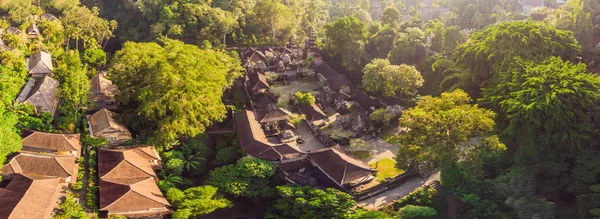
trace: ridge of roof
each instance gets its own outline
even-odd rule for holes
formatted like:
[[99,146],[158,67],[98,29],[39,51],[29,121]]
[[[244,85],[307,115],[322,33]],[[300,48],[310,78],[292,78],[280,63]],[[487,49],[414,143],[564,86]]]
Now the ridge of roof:
[[22,138],[22,142],[31,138],[36,137],[36,135],[44,135],[41,137],[54,137],[59,136],[66,141],[69,146],[73,149],[76,150],[80,150],[80,148],[76,147],[76,144],[66,136],[75,136],[79,137],[81,135],[77,134],[70,134],[56,133],[52,133],[42,132],[31,130],[25,130],[23,131],[32,132],[26,136],[27,137]]
[[153,198],[148,196],[142,192],[138,191],[138,187],[135,186],[141,183],[146,181],[153,178],[147,178],[147,179],[139,181],[130,185],[131,190],[136,193],[145,197],[151,200],[161,204],[170,205],[166,199],[164,203]]

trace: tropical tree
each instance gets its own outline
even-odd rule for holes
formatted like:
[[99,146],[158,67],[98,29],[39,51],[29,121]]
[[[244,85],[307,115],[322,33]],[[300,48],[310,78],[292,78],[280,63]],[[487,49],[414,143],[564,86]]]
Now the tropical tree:
[[417,71],[415,67],[403,64],[401,65],[391,65],[389,61],[384,59],[373,59],[370,63],[365,66],[362,82],[363,89],[369,92],[376,93],[386,96],[399,96],[410,97],[416,94],[417,89],[423,85],[423,79],[419,71]]
[[[230,87],[235,79],[241,75],[242,68],[238,59],[224,52],[210,49],[202,49],[173,40],[165,39],[160,44],[154,43],[126,43],[121,51],[116,53],[111,66],[111,79],[121,89],[121,93],[118,97],[121,103],[135,110],[132,114],[132,126],[141,131],[142,135],[149,136],[149,141],[164,149],[177,145],[178,138],[195,136],[205,131],[206,127],[217,121],[224,119],[226,110],[221,98],[225,89]],[[139,77],[140,73],[146,76]]]
[[97,68],[105,64],[107,59],[106,57],[106,53],[101,49],[96,48],[92,48],[90,49],[86,49],[83,54],[83,62],[89,65],[94,68]]
[[219,208],[227,208],[232,206],[231,202],[217,194],[217,188],[210,186],[201,186],[197,187],[193,187],[182,191],[176,188],[170,188],[166,194],[168,200],[176,209],[172,216],[175,219],[184,219],[204,215],[210,213]]
[[393,48],[390,52],[387,57],[389,61],[393,64],[405,64],[414,65],[420,62],[424,58],[426,57],[426,52],[425,41],[427,36],[425,32],[418,28],[413,27],[409,27],[403,32],[399,33]]
[[398,165],[402,168],[417,168],[421,170],[429,170],[433,168],[441,168],[453,165],[461,160],[476,160],[482,151],[500,153],[506,148],[503,144],[485,144],[486,140],[493,130],[495,113],[489,110],[480,108],[476,105],[470,105],[471,99],[463,90],[454,90],[456,91],[442,93],[440,97],[424,96],[415,107],[402,112],[400,119],[400,127],[406,128],[407,132],[401,135],[398,157]]
[[294,95],[294,96],[300,104],[305,105],[309,105],[314,104],[316,100],[314,96],[310,93],[300,92],[296,92]]
[[328,187],[325,191],[309,187],[279,186],[277,188],[278,197],[274,204],[274,210],[269,214],[265,218],[349,218],[353,215],[356,203],[349,194]]
[[332,56],[338,56],[341,58],[341,62],[344,67],[350,71],[359,70],[361,65],[364,63],[366,54],[365,55],[364,45],[366,41],[366,24],[358,18],[353,16],[341,18],[325,26],[327,41],[328,39],[327,49]]
[[261,0],[263,1],[258,1],[253,9],[254,13],[250,16],[249,21],[250,25],[257,27],[257,28],[263,36],[270,36],[273,42],[288,42],[291,36],[298,24],[298,21],[292,9],[277,0]]
[[387,6],[389,7],[386,7],[381,18],[382,24],[385,25],[386,25],[392,28],[397,28],[398,26],[398,24],[401,18],[401,14],[399,10],[395,7],[391,6]]
[[552,56],[558,56],[566,60],[575,61],[580,51],[580,47],[570,31],[559,30],[551,25],[539,22],[525,21],[517,21],[498,24],[489,27],[479,32],[474,33],[467,42],[457,47],[454,55],[456,59],[458,66],[465,69],[461,83],[463,88],[476,97],[480,97],[480,89],[493,86],[491,79],[500,72],[507,71],[510,66],[513,62],[514,57],[519,57],[525,60],[535,60],[540,61]]
[[237,197],[241,196],[244,197],[253,198],[270,197],[274,195],[274,190],[269,186],[270,178],[275,174],[275,166],[269,162],[259,159],[246,157],[241,159],[234,165],[228,165],[217,168],[210,172],[210,177],[207,182],[207,184],[217,187],[222,191]]
[[188,172],[191,172],[197,170],[201,168],[205,160],[204,156],[200,153],[195,153],[197,154],[188,154],[183,161],[183,163],[182,165],[184,170]]
[[[561,197],[568,194],[574,197],[589,193],[588,187],[596,182],[599,173],[588,168],[597,163],[590,160],[596,150],[596,142],[589,136],[597,136],[596,103],[599,98],[600,78],[587,73],[585,64],[572,64],[555,56],[542,62],[529,61],[518,58],[512,60],[515,64],[510,70],[498,75],[495,87],[488,89],[484,92],[484,100],[503,115],[506,119],[499,128],[502,132],[504,141],[515,153],[513,174],[507,176],[508,197],[516,211],[525,216],[546,215],[546,210],[550,207],[531,208],[539,202],[551,202],[559,203],[558,207],[573,208],[574,203],[564,202]],[[570,188],[575,185],[579,188],[575,194]],[[561,216],[565,216],[563,211],[554,211]],[[580,172],[579,168],[587,169],[587,173]],[[573,179],[571,172],[578,172]],[[518,200],[530,200],[522,203]]]

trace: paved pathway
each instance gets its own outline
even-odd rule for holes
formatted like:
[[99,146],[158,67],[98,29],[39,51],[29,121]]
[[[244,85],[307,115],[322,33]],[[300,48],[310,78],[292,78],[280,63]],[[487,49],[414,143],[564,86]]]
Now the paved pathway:
[[391,204],[395,201],[400,199],[407,195],[411,192],[420,187],[432,181],[440,179],[440,172],[438,171],[426,178],[416,177],[408,180],[398,187],[388,190],[375,196],[358,202],[358,206],[364,208],[368,210],[376,210]]
[[398,153],[398,147],[399,146],[390,144],[382,140],[381,138],[377,137],[366,142],[371,146],[370,152],[374,155],[364,160],[367,163],[371,163],[386,158],[395,159]]
[[325,147],[321,140],[314,135],[311,131],[310,127],[304,122],[302,122],[296,131],[298,135],[300,135],[305,142],[305,143],[297,145],[299,149],[303,152],[305,152],[312,151],[312,152],[316,151]]

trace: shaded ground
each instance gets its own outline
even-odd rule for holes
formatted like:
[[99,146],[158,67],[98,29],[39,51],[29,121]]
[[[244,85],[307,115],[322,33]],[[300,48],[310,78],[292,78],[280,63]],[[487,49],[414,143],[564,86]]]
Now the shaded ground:
[[325,147],[323,143],[313,134],[312,134],[311,130],[307,124],[303,122],[302,122],[296,130],[296,133],[301,136],[301,137],[305,142],[305,143],[297,145],[300,150],[304,152],[312,151],[316,151]]
[[277,86],[273,85],[270,90],[279,96],[288,96],[292,97],[295,93],[299,91],[302,92],[309,92],[322,87],[321,83],[317,81],[307,81],[305,80],[301,81],[292,81],[289,85],[281,86]]
[[388,143],[383,140],[379,138],[375,138],[370,140],[366,141],[370,145],[371,149],[370,149],[372,156],[368,158],[363,160],[367,163],[370,163],[387,158],[394,160],[395,158],[398,153],[398,147],[397,145]]
[[438,171],[426,178],[415,177],[408,180],[401,185],[395,188],[391,189],[367,199],[358,202],[358,206],[364,208],[368,210],[376,210],[391,204],[395,201],[400,199],[407,195],[416,189],[432,181],[440,179],[440,172]]
[[86,211],[87,212],[91,212],[92,210],[87,207],[86,202],[86,195],[88,186],[89,176],[89,168],[88,162],[89,158],[89,154],[87,149],[84,149],[83,153],[84,161],[83,159],[84,165],[84,175],[82,179],[83,184],[82,188],[79,192],[79,203]]

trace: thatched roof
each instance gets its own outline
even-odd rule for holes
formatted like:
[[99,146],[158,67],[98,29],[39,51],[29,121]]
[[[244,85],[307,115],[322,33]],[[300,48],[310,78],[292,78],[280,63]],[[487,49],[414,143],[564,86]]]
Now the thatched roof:
[[107,109],[103,108],[97,112],[92,115],[89,119],[92,129],[93,133],[101,133],[105,131],[110,129],[114,129],[120,131],[122,136],[129,136],[129,139],[131,139],[131,134],[124,124],[120,123],[118,120],[119,115]]
[[255,105],[257,105],[258,108],[265,108],[270,104],[276,104],[277,102],[277,98],[275,95],[275,94],[268,92],[260,92],[256,94],[254,94],[253,101]]
[[21,34],[21,30],[16,27],[11,27],[13,26],[9,27],[6,31],[7,33],[12,34]]
[[336,91],[340,90],[342,87],[346,86],[350,86],[352,85],[352,81],[350,80],[345,76],[341,74],[334,77],[327,79],[325,83],[333,90]]
[[139,151],[140,149],[114,150],[101,149],[98,154],[98,174],[101,179],[108,180],[126,179],[128,180],[137,181],[148,178],[156,178],[156,175],[150,164],[153,155],[149,158],[151,153],[147,153],[144,151]]
[[27,174],[43,176],[49,176],[65,178],[72,176],[71,179],[71,183],[75,183],[78,167],[76,164],[76,158],[72,156],[62,156],[46,155],[23,153],[21,153],[10,160],[11,161],[0,169],[1,174]]
[[78,155],[80,155],[81,147],[79,134],[61,134],[47,133],[34,131],[24,130],[22,134],[22,145],[26,147],[51,150],[58,151],[72,151],[74,150],[78,152]]
[[54,14],[47,13],[43,13],[45,14],[42,14],[41,18],[44,19],[52,21],[57,20],[56,16],[52,15]]
[[377,170],[372,169],[365,163],[349,156],[339,149],[334,147],[330,148],[325,148],[315,152],[309,153],[308,156],[312,163],[326,174],[339,185],[351,185],[372,179],[373,175]]
[[[170,205],[159,189],[155,181],[151,178],[147,178],[139,181],[125,181],[115,180],[113,181],[101,180],[99,185],[100,203],[100,210],[106,211],[123,212],[148,211],[150,213],[154,213],[149,209],[161,209],[166,210]],[[162,213],[164,214],[168,213],[168,210]]]
[[383,103],[382,105],[377,99],[366,94],[362,92],[357,92],[352,96],[352,100],[356,102],[365,110],[371,112],[373,111],[373,109],[379,108],[383,107]]
[[29,73],[34,74],[34,73],[45,74],[51,73],[53,69],[51,56],[50,54],[43,51],[39,51],[30,56],[28,66]]
[[254,112],[246,110],[245,112],[236,113],[235,118],[236,132],[238,139],[241,148],[249,154],[255,157],[267,160],[276,161],[294,157],[300,156],[299,150],[287,144],[274,144],[268,141],[268,140],[258,121]]
[[257,118],[260,119],[260,123],[262,124],[267,123],[277,122],[291,119],[292,113],[284,109],[280,108],[275,108],[277,109],[272,109],[266,112],[257,112]]
[[91,79],[91,100],[93,101],[106,100],[114,100],[115,96],[120,94],[120,91],[116,85],[113,85],[112,81],[111,81],[107,79],[106,78],[103,73],[99,73]]
[[39,29],[35,23],[31,23],[33,24],[30,24],[26,30],[28,35],[39,35],[40,33]]
[[314,67],[314,71],[317,73],[319,73],[326,79],[328,79],[336,77],[340,75],[338,72],[333,69],[327,64],[321,61],[322,62]]
[[50,77],[47,76],[42,78],[36,79],[31,78],[17,98],[18,102],[28,103],[29,104],[38,107],[42,107],[48,109],[50,113],[54,113],[56,109],[56,105],[58,100],[57,95],[59,83],[58,81]]
[[[169,213],[168,208],[170,205],[159,189],[156,183],[156,175],[151,165],[152,160],[161,160],[153,146],[130,149],[101,149],[98,153],[98,172],[100,179],[99,191],[100,195],[100,209],[111,212],[136,212],[136,215],[152,215]],[[155,211],[150,209],[157,209],[160,211]]]
[[248,74],[250,82],[252,91],[256,91],[264,89],[269,89],[270,87],[269,83],[267,82],[266,78],[263,74],[259,73],[250,73],[249,76]]
[[57,206],[58,198],[61,188],[60,183],[60,179],[55,177],[46,177],[23,174],[25,175],[17,174],[5,188],[0,188],[0,201],[1,205],[0,210],[0,218],[11,219],[50,219],[53,209]]
[[298,107],[302,113],[306,115],[306,119],[311,122],[313,121],[325,119],[327,118],[327,116],[315,103],[308,105],[304,105],[300,104]]

